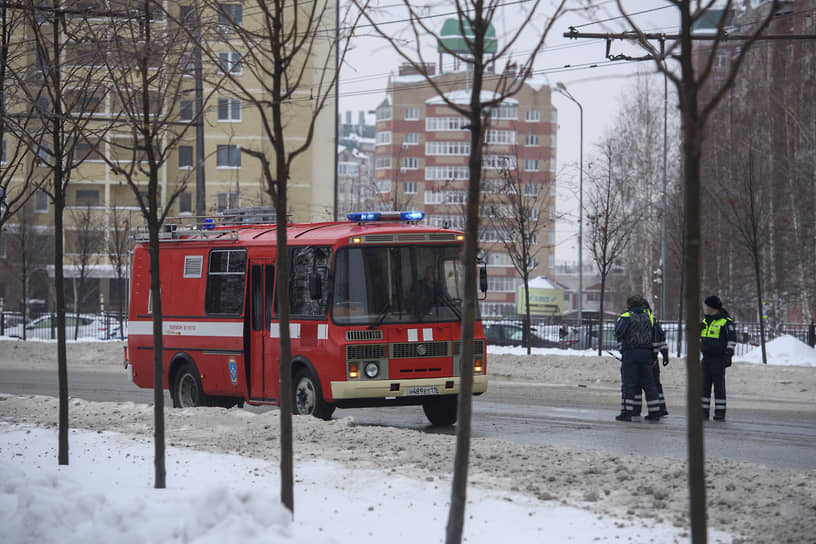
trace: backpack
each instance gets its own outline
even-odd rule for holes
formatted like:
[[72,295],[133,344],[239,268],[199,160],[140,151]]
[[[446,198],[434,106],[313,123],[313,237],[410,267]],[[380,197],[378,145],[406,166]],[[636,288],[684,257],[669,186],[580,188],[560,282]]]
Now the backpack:
[[653,327],[651,319],[648,313],[644,312],[631,312],[629,318],[629,324],[622,345],[633,348],[652,348],[653,336]]

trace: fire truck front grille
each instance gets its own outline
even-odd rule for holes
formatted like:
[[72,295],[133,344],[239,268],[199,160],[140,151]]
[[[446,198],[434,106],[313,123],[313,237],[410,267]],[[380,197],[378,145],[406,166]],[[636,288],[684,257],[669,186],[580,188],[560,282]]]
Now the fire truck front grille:
[[430,241],[456,241],[456,234],[450,233],[432,233],[428,235]]
[[349,341],[383,340],[383,333],[381,329],[376,329],[374,330],[352,330],[346,331],[346,340]]
[[449,342],[414,342],[412,343],[400,343],[392,345],[392,358],[396,359],[403,358],[434,357],[443,357],[449,355]]
[[386,357],[386,345],[370,344],[361,344],[357,345],[346,345],[346,360],[382,359]]

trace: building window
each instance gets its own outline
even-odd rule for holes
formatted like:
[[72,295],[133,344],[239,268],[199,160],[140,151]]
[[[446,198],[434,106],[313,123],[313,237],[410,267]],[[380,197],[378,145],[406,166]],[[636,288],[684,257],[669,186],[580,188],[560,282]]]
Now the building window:
[[193,166],[193,147],[191,146],[181,145],[183,146],[179,146],[179,169],[191,169]]
[[75,194],[75,206],[80,207],[85,207],[98,206],[99,204],[100,195],[98,190],[89,189],[87,190],[77,190]]
[[424,204],[443,204],[445,200],[445,193],[442,191],[435,191],[431,189],[426,188],[424,192]]
[[239,194],[236,192],[220,192],[216,194],[216,211],[220,212],[226,209],[234,208],[239,207]]
[[192,193],[184,192],[179,195],[178,204],[178,209],[180,214],[192,214]]
[[464,117],[426,117],[426,131],[454,131],[463,130],[465,126],[469,124],[470,121]]
[[525,135],[525,146],[539,146],[539,135],[537,134],[529,134]]
[[524,185],[524,196],[530,196],[534,197],[538,195],[540,186],[541,185],[529,183]]
[[391,168],[391,156],[389,155],[387,156],[377,156],[375,162],[375,169],[386,169]]
[[539,122],[540,120],[540,111],[536,110],[532,110],[530,111],[526,111],[525,114],[525,121],[528,122]]
[[192,5],[181,5],[179,8],[179,22],[184,26],[189,28],[193,26],[196,20],[195,13],[193,9]]
[[376,120],[379,121],[391,120],[392,116],[392,108],[387,105],[385,106],[381,106],[377,108],[376,113]]
[[490,144],[507,144],[511,145],[516,143],[516,131],[500,130],[488,130],[485,135],[485,143]]
[[415,182],[405,182],[403,185],[403,190],[404,194],[416,194],[417,190],[417,183]]
[[482,169],[496,169],[500,170],[505,169],[512,170],[516,168],[516,156],[500,155],[484,155],[482,162]]
[[229,98],[219,98],[217,105],[217,117],[218,121],[237,122],[241,121],[241,102],[239,99]]
[[222,168],[239,168],[241,165],[241,155],[239,145],[217,145],[217,167]]
[[233,51],[226,52],[221,52],[218,54],[219,58],[219,73],[229,73],[233,75],[239,75],[242,73],[241,60],[241,53]]
[[416,108],[406,108],[404,114],[404,119],[407,121],[414,121],[419,120],[419,110]]
[[465,180],[469,179],[469,168],[466,166],[456,167],[458,166],[443,166],[439,167],[426,167],[425,172],[425,180]]
[[517,105],[511,105],[506,104],[496,107],[492,108],[490,111],[490,115],[491,119],[507,119],[512,120],[517,119]]
[[430,142],[426,142],[425,146],[426,150],[425,151],[426,155],[445,155],[466,156],[470,154],[470,144],[466,141],[432,141]]
[[405,133],[403,137],[403,143],[406,145],[419,145],[419,133]]
[[224,3],[219,4],[218,25],[225,26],[231,26],[240,27],[242,24],[242,5],[234,3]]
[[530,171],[538,171],[539,169],[539,160],[535,159],[526,159],[524,163],[524,170],[529,172]]
[[179,119],[182,121],[192,121],[193,117],[193,102],[189,100],[181,100],[179,104]]
[[401,169],[406,170],[414,170],[418,169],[419,165],[418,158],[414,157],[404,157],[402,161]]
[[42,213],[47,213],[49,209],[49,200],[48,196],[46,192],[38,189],[34,195],[34,206],[35,212]]
[[392,140],[392,131],[378,131],[376,134],[376,145],[386,145],[391,144]]

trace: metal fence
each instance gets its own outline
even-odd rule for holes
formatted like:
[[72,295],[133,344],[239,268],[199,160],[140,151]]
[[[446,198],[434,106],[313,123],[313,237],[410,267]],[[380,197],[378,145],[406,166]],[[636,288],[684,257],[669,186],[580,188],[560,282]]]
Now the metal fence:
[[[563,349],[598,349],[599,337],[603,338],[602,349],[612,350],[618,348],[611,332],[614,327],[614,320],[604,321],[604,334],[599,334],[599,324],[597,320],[568,320],[557,322],[551,318],[531,319],[531,331],[538,337],[553,343]],[[780,336],[789,335],[811,346],[816,348],[816,325],[804,323],[785,323],[772,328],[766,325],[764,332],[766,343]],[[743,355],[760,345],[761,332],[759,322],[737,324],[737,337],[738,343],[735,350],[735,355]],[[667,342],[671,353],[686,353],[686,328],[682,321],[661,322],[667,337]],[[523,319],[483,320],[484,325],[499,324],[522,327]],[[681,343],[678,347],[678,338],[683,338]],[[567,328],[562,330],[565,323]],[[682,330],[682,336],[678,333]]]
[[[71,340],[120,340],[127,337],[127,318],[114,313],[80,314],[66,313],[66,339]],[[26,320],[22,314],[15,312],[0,312],[0,337],[13,338],[27,340],[57,340],[57,319],[55,313],[46,313],[31,317]]]

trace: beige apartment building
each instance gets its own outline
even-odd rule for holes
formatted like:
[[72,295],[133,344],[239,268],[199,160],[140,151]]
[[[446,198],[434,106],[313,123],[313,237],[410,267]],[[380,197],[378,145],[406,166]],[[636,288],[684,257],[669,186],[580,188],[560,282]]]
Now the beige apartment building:
[[[550,87],[544,83],[528,82],[520,92],[493,110],[485,136],[482,177],[482,200],[480,208],[480,246],[486,253],[489,283],[488,298],[480,303],[483,317],[516,316],[516,293],[522,282],[511,260],[503,231],[494,227],[498,210],[505,209],[521,198],[535,224],[530,236],[534,256],[530,261],[530,277],[553,277],[555,184],[556,110],[552,105]],[[375,168],[378,192],[392,208],[425,211],[425,223],[464,229],[464,211],[468,181],[469,133],[466,119],[449,107],[425,81],[408,66],[402,66],[398,74],[389,79],[386,98],[377,109],[377,119]],[[457,68],[434,74],[434,81],[453,100],[464,105],[469,104],[468,75],[465,65]],[[500,78],[488,74],[485,80],[487,93]]]
[[[240,97],[237,86],[262,98],[263,87],[253,76],[254,70],[247,70],[247,47],[230,25],[262,26],[242,3],[228,1],[207,6],[200,17],[216,30],[205,34],[200,72],[204,75],[201,90],[206,100],[202,113],[205,199],[200,207],[196,195],[196,114],[194,58],[190,49],[179,55],[180,67],[156,66],[154,70],[179,74],[182,80],[173,99],[161,102],[170,139],[177,127],[185,126],[184,134],[173,147],[159,174],[159,198],[162,209],[170,208],[168,216],[192,219],[201,208],[208,217],[228,208],[273,206],[265,188],[258,159],[240,151],[249,148],[273,157],[272,148],[264,135],[256,107]],[[102,143],[84,137],[76,142],[75,165],[66,194],[64,271],[67,279],[83,275],[88,278],[81,293],[66,285],[70,312],[75,295],[82,312],[117,311],[127,300],[126,281],[121,281],[107,249],[118,231],[133,232],[143,221],[131,188],[106,159],[132,160],[130,153],[110,145],[110,135]],[[30,314],[54,310],[53,206],[45,190],[36,193],[25,210],[8,219],[0,237],[0,310],[20,311],[27,305]],[[293,222],[326,221],[334,218],[335,154],[335,100],[330,98],[317,120],[311,147],[294,162],[288,189],[288,219]],[[319,71],[309,68],[302,83],[290,105],[285,106],[286,124],[284,137],[289,150],[305,142]],[[102,131],[121,106],[114,93],[99,87],[78,101],[68,89],[65,102],[93,108],[87,132]],[[108,33],[119,28],[102,11],[115,5],[103,0],[85,0],[69,4],[78,11],[66,13],[68,30],[82,26],[109,25]],[[99,54],[89,44],[67,38],[60,69],[76,77],[78,65],[99,66]],[[11,192],[30,172],[48,185],[53,165],[30,151],[13,159],[25,165],[3,180]],[[171,17],[151,21],[157,31],[183,23],[195,4],[188,0],[164,2]],[[19,55],[16,67],[21,73],[29,64],[28,91],[37,93],[37,82],[45,80],[38,71],[40,60],[33,51]],[[302,60],[318,66],[325,58],[332,58],[333,40],[317,41],[312,58]],[[8,130],[3,136],[3,159],[0,168],[11,172],[7,158],[18,141]],[[22,95],[8,98],[8,115],[18,115],[28,107]],[[329,3],[323,29],[335,29],[335,3]],[[14,31],[25,37],[19,43],[30,43],[30,31],[23,24]],[[79,247],[78,239],[95,241],[91,249]],[[186,186],[171,206],[170,197]],[[234,79],[220,77],[226,69]],[[48,26],[51,19],[45,18],[40,24]],[[137,181],[146,185],[146,176]]]

